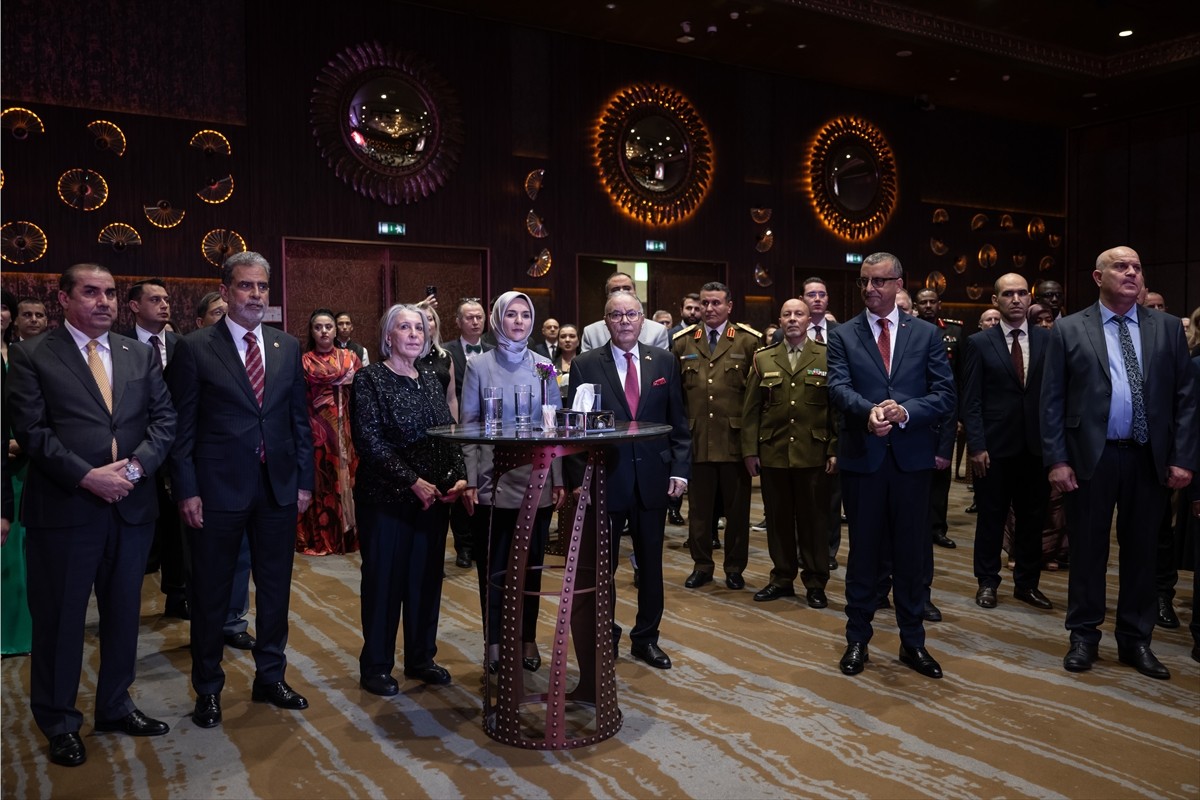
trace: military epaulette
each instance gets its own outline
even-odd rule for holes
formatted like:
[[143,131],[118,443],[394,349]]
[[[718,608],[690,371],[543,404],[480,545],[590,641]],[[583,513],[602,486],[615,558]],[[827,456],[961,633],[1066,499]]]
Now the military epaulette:
[[691,332],[698,327],[699,323],[694,323],[690,325],[683,328],[677,332],[672,336],[672,341],[673,341],[683,335]]
[[760,339],[762,338],[762,333],[745,324],[745,323],[738,322],[733,324],[738,328]]
[[963,321],[947,318],[941,318],[946,324],[955,325],[961,327],[965,326],[964,325]]
[[771,343],[760,347],[755,350],[755,354],[784,344],[787,340],[779,340],[781,341]]

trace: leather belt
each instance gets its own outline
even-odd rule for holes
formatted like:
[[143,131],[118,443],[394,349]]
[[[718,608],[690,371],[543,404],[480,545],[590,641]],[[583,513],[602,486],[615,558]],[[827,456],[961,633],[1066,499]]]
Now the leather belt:
[[1135,448],[1140,448],[1144,446],[1133,439],[1107,439],[1106,444],[1122,449]]

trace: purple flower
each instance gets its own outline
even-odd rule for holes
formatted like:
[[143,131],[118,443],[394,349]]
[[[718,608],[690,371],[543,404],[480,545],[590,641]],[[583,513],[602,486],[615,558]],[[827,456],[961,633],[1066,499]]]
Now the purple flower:
[[539,378],[544,382],[556,377],[557,371],[552,363],[548,362],[539,362],[535,364],[535,371]]

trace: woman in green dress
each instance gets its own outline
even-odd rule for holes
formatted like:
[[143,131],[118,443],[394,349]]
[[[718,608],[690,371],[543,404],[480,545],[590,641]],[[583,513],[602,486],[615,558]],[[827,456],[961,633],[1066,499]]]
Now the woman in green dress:
[[[8,533],[0,547],[0,652],[4,656],[29,654],[31,646],[31,622],[27,599],[24,529],[18,519],[22,486],[27,466],[25,458],[19,454],[8,427],[9,411],[5,407],[2,414],[3,423],[0,429],[7,452],[0,456],[9,459],[7,472],[12,477],[14,504],[14,512]],[[5,290],[0,301],[0,324],[2,331],[0,338],[0,369],[7,385],[8,348],[13,329],[12,320],[17,304],[15,297]],[[3,398],[7,406],[7,393]]]

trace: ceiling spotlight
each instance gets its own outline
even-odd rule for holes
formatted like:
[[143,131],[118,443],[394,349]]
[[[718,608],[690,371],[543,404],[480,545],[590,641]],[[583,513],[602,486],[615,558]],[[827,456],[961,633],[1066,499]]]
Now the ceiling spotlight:
[[1083,98],[1093,98],[1097,96],[1097,92],[1087,92],[1082,95]]
[[805,49],[807,48],[807,44],[803,43],[796,45],[796,49],[801,50]]
[[691,34],[691,25],[690,21],[683,21],[679,24],[684,34]]
[[730,19],[735,21],[739,18],[740,14],[738,11],[731,11],[729,15]]
[[676,38],[677,43],[686,44],[696,41],[694,37],[686,34]]
[[913,55],[913,52],[910,50],[901,50],[896,53],[897,57],[905,58]]
[[717,25],[711,24],[706,27],[707,33],[712,34],[716,34],[718,30]]
[[1129,37],[1133,35],[1133,31],[1130,29],[1119,31],[1118,36],[1124,38]]
[[617,8],[617,4],[615,3],[610,2],[605,5],[605,8],[610,11],[616,10]]
[[1005,74],[1001,76],[1001,80],[1004,82],[1008,82],[1010,79],[1010,75],[1006,74]]
[[950,76],[949,79],[949,81],[954,82],[958,80],[957,76]]

